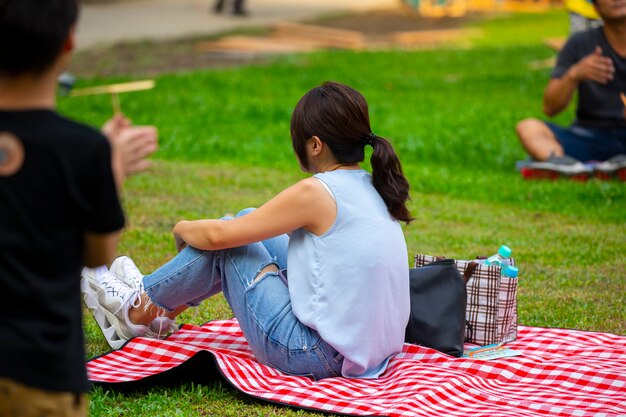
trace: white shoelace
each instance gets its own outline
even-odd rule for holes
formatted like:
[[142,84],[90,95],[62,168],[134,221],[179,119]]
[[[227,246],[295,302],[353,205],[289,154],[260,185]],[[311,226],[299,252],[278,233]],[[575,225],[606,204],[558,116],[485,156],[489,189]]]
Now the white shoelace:
[[130,287],[116,277],[112,276],[109,277],[105,275],[100,278],[103,280],[99,281],[108,293],[113,293],[113,296],[117,296],[123,300],[119,309],[113,312],[115,314],[124,307],[128,305],[135,307],[139,307],[141,304],[140,292]]

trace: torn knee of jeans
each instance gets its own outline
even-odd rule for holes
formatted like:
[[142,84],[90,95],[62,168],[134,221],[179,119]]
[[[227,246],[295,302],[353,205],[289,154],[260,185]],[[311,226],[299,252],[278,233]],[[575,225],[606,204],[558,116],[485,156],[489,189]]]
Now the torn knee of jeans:
[[251,283],[252,284],[260,280],[264,277],[268,275],[270,273],[278,273],[278,266],[273,262],[268,262],[260,267]]

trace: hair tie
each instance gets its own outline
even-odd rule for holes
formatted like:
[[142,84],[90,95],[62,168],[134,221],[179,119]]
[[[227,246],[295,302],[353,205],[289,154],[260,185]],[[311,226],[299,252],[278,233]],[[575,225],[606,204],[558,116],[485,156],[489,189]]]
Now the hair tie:
[[370,132],[368,136],[364,139],[364,143],[367,145],[373,146],[377,137],[376,133]]

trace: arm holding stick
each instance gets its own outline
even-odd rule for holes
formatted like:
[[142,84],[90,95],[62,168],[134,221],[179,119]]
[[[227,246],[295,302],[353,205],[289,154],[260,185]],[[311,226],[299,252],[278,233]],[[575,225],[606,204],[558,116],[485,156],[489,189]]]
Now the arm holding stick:
[[109,140],[112,148],[112,166],[117,186],[121,191],[124,180],[128,177],[136,173],[142,172],[150,167],[151,163],[147,158],[157,150],[158,146],[158,132],[156,126],[133,126],[128,118],[119,112],[106,122],[102,128],[102,131]]

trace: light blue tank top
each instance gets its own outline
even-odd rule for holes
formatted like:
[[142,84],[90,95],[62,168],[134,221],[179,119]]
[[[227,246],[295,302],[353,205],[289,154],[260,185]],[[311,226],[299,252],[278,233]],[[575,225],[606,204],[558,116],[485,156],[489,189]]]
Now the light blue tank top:
[[339,170],[314,175],[327,185],[335,199],[337,207],[337,217],[332,227],[319,237],[301,228],[292,232],[289,243],[288,259],[289,290],[294,314],[302,323],[318,331],[322,338],[344,356],[342,375],[348,377],[375,378],[386,369],[390,356],[401,351],[409,315],[409,277],[407,247],[400,224],[390,215],[384,202],[372,184],[370,174],[363,170]]

